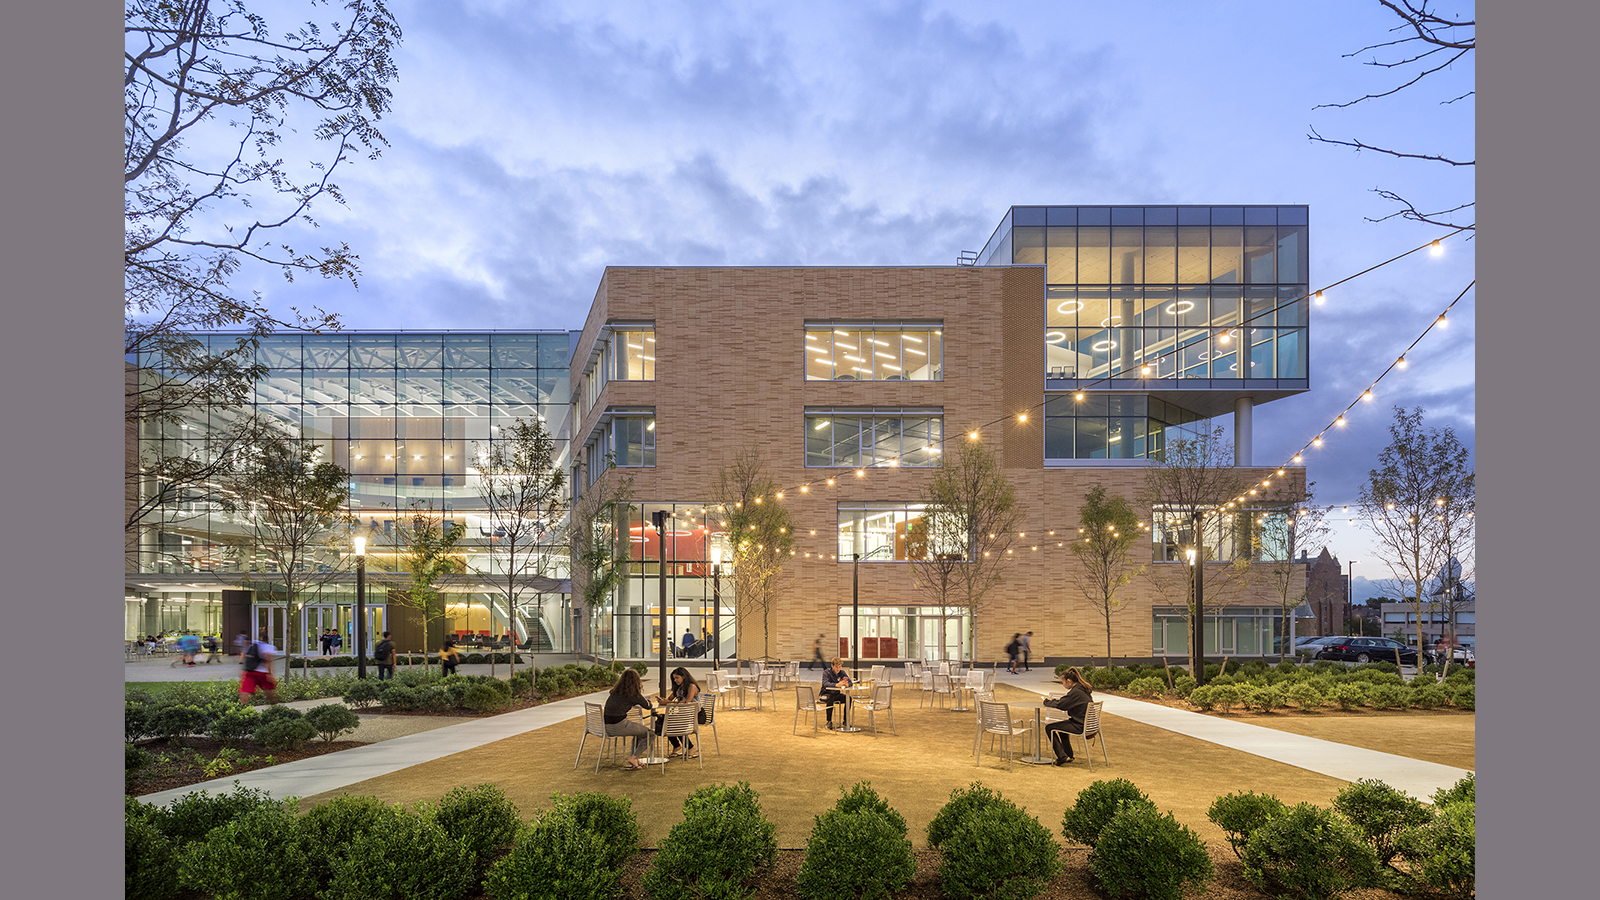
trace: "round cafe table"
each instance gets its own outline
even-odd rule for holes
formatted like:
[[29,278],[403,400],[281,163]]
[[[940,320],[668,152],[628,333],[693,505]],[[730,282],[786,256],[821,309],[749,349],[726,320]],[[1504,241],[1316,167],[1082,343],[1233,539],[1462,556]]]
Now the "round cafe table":
[[738,705],[727,708],[732,711],[748,711],[756,708],[746,704],[746,687],[752,685],[758,676],[747,674],[728,674],[724,673],[722,677],[736,688],[738,693]]
[[873,684],[857,682],[849,686],[837,689],[846,699],[842,725],[835,730],[846,733],[857,733],[864,730],[858,726],[853,724],[852,714],[856,701],[863,699],[870,699]]
[[641,710],[641,718],[650,733],[649,741],[652,755],[640,760],[645,765],[663,765],[669,760],[660,754],[658,744],[662,737],[656,733],[653,720],[664,716],[665,711],[662,705],[657,703],[645,715],[645,711]]
[[1054,763],[1055,759],[1053,755],[1044,755],[1042,749],[1043,725],[1050,721],[1061,721],[1057,719],[1046,719],[1043,714],[1046,709],[1054,709],[1054,707],[1046,707],[1043,700],[1008,703],[1008,706],[1014,708],[1032,708],[1033,715],[1034,755],[1020,758],[1024,762],[1036,765],[1049,765]]

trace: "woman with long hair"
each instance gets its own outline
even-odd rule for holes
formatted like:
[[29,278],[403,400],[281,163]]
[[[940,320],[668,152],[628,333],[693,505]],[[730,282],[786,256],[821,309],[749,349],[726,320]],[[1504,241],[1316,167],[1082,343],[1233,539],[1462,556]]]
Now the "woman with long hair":
[[1068,734],[1083,734],[1085,712],[1092,699],[1092,688],[1076,667],[1070,667],[1062,673],[1059,680],[1066,692],[1061,698],[1044,700],[1045,705],[1066,712],[1069,718],[1065,721],[1053,722],[1044,728],[1051,741],[1051,745],[1055,752],[1055,766],[1063,766],[1073,761],[1074,755]]
[[647,751],[650,732],[646,726],[628,714],[636,706],[650,711],[652,703],[643,695],[641,678],[636,670],[625,669],[608,696],[603,713],[607,736],[631,736],[633,740],[627,761],[629,769],[640,770],[646,768],[640,757]]
[[[680,666],[672,670],[669,677],[672,685],[668,695],[659,699],[665,705],[679,705],[698,702],[699,688],[698,684],[686,668]],[[669,736],[669,740],[674,749],[669,756],[676,757],[682,755],[684,759],[694,759],[697,751],[691,742],[678,736]],[[656,734],[660,734],[665,722],[665,718],[659,718],[656,724]],[[697,715],[698,721],[704,725],[704,713],[702,709]]]

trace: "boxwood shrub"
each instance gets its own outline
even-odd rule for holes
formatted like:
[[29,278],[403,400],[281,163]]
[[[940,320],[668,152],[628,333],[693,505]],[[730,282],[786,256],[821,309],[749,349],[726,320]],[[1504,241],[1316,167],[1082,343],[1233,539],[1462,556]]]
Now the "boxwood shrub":
[[357,730],[361,724],[360,717],[341,703],[330,703],[313,707],[305,712],[304,718],[326,742],[331,742],[346,732]]
[[605,863],[610,866],[619,867],[638,851],[641,844],[641,834],[629,798],[612,796],[597,792],[582,792],[570,795],[558,793],[552,794],[553,807],[540,819],[563,818],[570,819],[586,830],[600,836],[606,848]]
[[1467,900],[1475,895],[1475,804],[1470,801],[1456,801],[1443,804],[1429,822],[1407,829],[1398,835],[1395,844],[1399,857],[1403,862],[1402,871],[1415,886],[1446,896]]
[[1242,857],[1242,849],[1252,833],[1271,819],[1288,811],[1286,805],[1274,795],[1249,792],[1237,792],[1218,797],[1208,810],[1208,819],[1224,831],[1227,839],[1236,856]]
[[840,896],[871,900],[886,900],[905,888],[915,873],[915,861],[904,818],[894,810],[864,781],[844,794],[834,808],[816,817],[796,884],[800,894],[810,900],[832,900]]
[[1430,811],[1422,802],[1379,780],[1361,779],[1339,791],[1333,802],[1333,807],[1354,825],[1381,863],[1388,864],[1396,853],[1394,842],[1400,831],[1426,823],[1430,817]]
[[471,788],[460,786],[452,788],[432,811],[433,817],[447,833],[463,840],[474,859],[474,881],[480,879],[490,861],[515,845],[522,829],[520,812],[497,785],[484,783]]
[[316,735],[317,729],[301,715],[293,718],[281,717],[264,721],[256,730],[255,739],[271,751],[295,751]]
[[1154,900],[1182,900],[1185,887],[1201,892],[1214,875],[1213,866],[1205,844],[1192,830],[1178,823],[1171,813],[1162,814],[1153,805],[1146,803],[1123,803],[1102,830],[1087,860],[1089,870],[1109,896],[1116,898],[1129,894]]
[[[976,897],[1028,898],[1036,895],[1061,872],[1060,849],[1047,829],[1016,805],[976,784],[966,792],[953,791],[952,798],[929,825],[929,840],[941,853],[940,879],[944,895],[959,900]],[[934,827],[951,807],[956,807],[938,829]]]
[[204,839],[192,842],[181,851],[179,882],[191,889],[204,892],[219,900],[296,900],[313,895],[319,886],[316,861],[322,852],[300,827],[292,804],[271,804],[251,811],[209,831]]
[[1069,840],[1093,847],[1102,831],[1123,804],[1132,803],[1153,805],[1148,796],[1129,780],[1120,778],[1112,780],[1096,780],[1078,792],[1074,805],[1065,810],[1062,822],[1062,833]]
[[316,895],[322,900],[454,900],[473,886],[474,857],[465,840],[452,835],[427,811],[400,811],[387,827],[365,829],[341,853],[330,858],[331,877],[326,889]]
[[178,858],[177,846],[155,823],[153,813],[155,808],[128,796],[125,802],[125,897],[131,900],[166,900],[177,893]]
[[1380,863],[1353,825],[1333,811],[1306,803],[1302,803],[1258,827],[1246,841],[1242,855],[1245,877],[1260,890],[1278,896],[1286,895],[1313,898],[1333,898],[1352,889],[1377,885],[1381,879]]
[[568,818],[556,817],[539,820],[530,828],[512,851],[489,868],[483,883],[487,895],[495,900],[611,900],[621,895],[621,867],[606,864],[609,850],[605,838]]
[[762,815],[758,795],[745,781],[733,786],[722,784],[699,788],[684,800],[684,820],[671,827],[643,881],[643,888],[656,900],[742,900],[750,895],[752,883],[758,871],[769,868],[776,862],[777,848],[774,825]]

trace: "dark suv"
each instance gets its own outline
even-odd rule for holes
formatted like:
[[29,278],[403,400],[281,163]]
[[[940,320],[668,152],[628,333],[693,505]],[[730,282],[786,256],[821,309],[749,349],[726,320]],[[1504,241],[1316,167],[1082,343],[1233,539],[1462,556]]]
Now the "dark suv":
[[[1316,654],[1316,658],[1323,659],[1351,661],[1362,663],[1377,661],[1394,661],[1395,651],[1399,650],[1400,664],[1404,666],[1416,666],[1418,662],[1417,649],[1390,638],[1374,637],[1346,637],[1324,642]],[[1422,665],[1428,665],[1434,663],[1434,656],[1424,653]]]

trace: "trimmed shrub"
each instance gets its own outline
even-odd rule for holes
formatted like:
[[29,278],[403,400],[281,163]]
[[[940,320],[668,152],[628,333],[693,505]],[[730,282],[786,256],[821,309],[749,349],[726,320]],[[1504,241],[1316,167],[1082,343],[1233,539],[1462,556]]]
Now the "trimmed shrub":
[[204,708],[190,704],[171,704],[160,707],[153,712],[149,719],[149,727],[154,733],[170,742],[182,742],[190,736],[205,733],[210,725],[211,716]]
[[964,789],[958,788],[952,790],[949,801],[938,811],[927,827],[927,840],[930,847],[937,849],[955,832],[965,827],[968,820],[984,809],[1004,802],[1000,796],[980,783],[974,782]]
[[1287,688],[1285,694],[1287,701],[1303,711],[1312,711],[1320,708],[1326,703],[1326,698],[1321,687],[1315,681],[1297,681]]
[[330,857],[331,878],[326,889],[317,895],[322,900],[454,900],[473,886],[474,856],[463,839],[451,836],[432,816],[420,812],[399,810],[390,825],[362,830],[340,855]]
[[185,795],[164,807],[149,807],[149,819],[180,849],[189,843],[204,840],[212,830],[253,811],[281,805],[264,790],[246,788],[236,784],[232,792],[212,795],[202,790]]
[[1449,788],[1441,788],[1434,793],[1431,798],[1434,808],[1439,809],[1451,803],[1461,802],[1475,803],[1475,774],[1469,772],[1467,776],[1461,779]]
[[1331,898],[1353,889],[1377,884],[1380,879],[1380,867],[1376,856],[1363,841],[1354,826],[1331,810],[1301,803],[1283,814],[1272,818],[1255,830],[1245,843],[1242,859],[1245,877],[1261,891],[1281,896],[1285,894],[1310,898]]
[[1062,833],[1067,839],[1093,847],[1102,831],[1123,804],[1130,803],[1153,805],[1147,795],[1129,780],[1119,778],[1112,780],[1098,780],[1083,788],[1078,794],[1074,805],[1065,810],[1062,823]]
[[358,708],[368,708],[378,703],[382,692],[379,681],[373,680],[358,680],[347,688],[341,698],[348,704]]
[[1400,676],[1400,668],[1394,662],[1375,658],[1372,662],[1356,665],[1353,670],[1358,673],[1375,672]]
[[610,900],[621,895],[621,867],[608,864],[608,848],[604,837],[586,829],[570,818],[548,817],[534,824],[512,851],[489,868],[483,884],[488,896],[497,900]]
[[178,857],[176,845],[161,830],[153,820],[154,808],[128,796],[125,803],[125,897],[131,900],[165,900],[177,893]]
[[683,821],[671,828],[642,884],[655,900],[689,900],[701,897],[707,900],[730,900],[747,897],[758,870],[765,870],[778,860],[778,829],[762,815],[762,805],[747,781],[739,781],[738,785],[710,785],[695,791],[683,801]]
[[235,704],[213,717],[207,730],[212,738],[227,743],[232,744],[250,737],[261,724],[261,715],[253,708]]
[[899,835],[903,837],[908,835],[908,829],[904,818],[885,801],[871,786],[869,782],[861,782],[843,791],[840,799],[836,804],[835,809],[847,813],[875,812],[885,817],[894,825]]
[[1215,686],[1208,684],[1193,688],[1185,699],[1191,705],[1203,711],[1211,711],[1215,705],[1214,700]]
[[1037,820],[1009,801],[1002,800],[977,811],[940,845],[941,860],[940,875],[942,891],[946,896],[960,900],[977,897],[1010,898],[1017,900],[1037,896],[1061,871],[1060,849],[1048,830]]
[[1456,707],[1465,710],[1475,710],[1475,687],[1471,684],[1461,684],[1456,686],[1450,696],[1451,703]]
[[361,724],[359,716],[342,704],[330,703],[311,708],[305,712],[304,718],[326,742],[331,742],[346,732],[356,730]]
[[1208,810],[1208,819],[1224,831],[1227,839],[1236,856],[1242,857],[1242,848],[1252,833],[1272,818],[1287,812],[1287,806],[1274,795],[1249,792],[1238,792],[1218,797]]
[[316,735],[317,729],[303,717],[279,718],[266,721],[258,727],[255,733],[255,739],[270,750],[279,751],[291,751],[299,749],[304,743]]
[[1414,681],[1411,689],[1410,704],[1418,709],[1434,709],[1449,703],[1449,695],[1445,689],[1435,682]]
[[1218,712],[1225,714],[1231,711],[1232,707],[1238,703],[1242,698],[1243,691],[1240,686],[1231,683],[1215,684],[1210,697],[1212,703]]
[[450,789],[432,812],[433,817],[447,833],[463,841],[474,858],[474,880],[481,878],[491,859],[515,845],[522,829],[522,820],[517,808],[496,785],[484,783],[472,788],[460,786]]
[[275,721],[290,719],[298,719],[303,717],[303,713],[299,709],[279,704],[281,705],[270,705],[260,712],[260,722],[264,724]]
[[313,895],[318,887],[315,862],[320,852],[300,828],[292,804],[272,804],[249,812],[209,831],[204,839],[192,842],[181,851],[179,878],[184,886],[207,893],[218,900],[294,900]]
[[1284,690],[1277,686],[1252,686],[1244,688],[1241,698],[1241,703],[1251,710],[1267,712],[1283,707],[1286,701]]
[[840,896],[871,900],[886,900],[905,888],[915,874],[915,860],[902,818],[897,822],[875,809],[847,810],[836,808],[817,816],[807,844],[807,851],[796,879],[799,894],[811,900],[831,900]]
[[508,698],[499,691],[487,684],[477,683],[468,685],[462,699],[462,705],[469,709],[480,712],[485,712],[502,708],[506,705]]
[[606,853],[605,864],[619,867],[640,848],[641,838],[636,817],[631,808],[631,800],[596,792],[583,792],[571,795],[556,793],[551,796],[554,805],[540,820],[545,821],[555,817],[570,819],[582,828],[602,838]]
[[1205,844],[1192,830],[1178,823],[1171,813],[1161,814],[1154,805],[1143,803],[1124,803],[1103,829],[1087,860],[1089,871],[1112,898],[1128,893],[1154,900],[1181,900],[1186,886],[1200,892],[1214,875],[1213,867]]
[[722,784],[699,788],[684,800],[684,820],[671,828],[654,861],[642,880],[643,887],[655,900],[735,900],[750,896],[750,886],[758,870],[770,868],[776,860],[775,826],[762,815],[757,794],[745,781],[733,786]]
[[335,859],[341,859],[360,837],[370,830],[393,828],[404,813],[401,808],[388,805],[372,796],[339,795],[311,809],[301,817],[299,825],[314,851],[314,874],[319,884],[324,886],[331,880]]
[[390,682],[389,686],[382,691],[380,698],[383,706],[395,711],[411,711],[419,708],[419,692],[417,688],[404,684],[395,683],[398,678]]
[[1159,697],[1165,693],[1166,689],[1165,683],[1161,678],[1151,677],[1141,677],[1131,681],[1127,687],[1127,692],[1136,697],[1151,699]]
[[462,661],[466,664],[485,664],[487,661],[484,654],[480,652],[473,652],[465,655]]
[[515,672],[509,679],[508,688],[514,696],[525,696],[531,692],[534,674],[533,668]]
[[1193,676],[1186,673],[1177,675],[1173,677],[1173,693],[1178,697],[1184,699],[1188,699],[1197,686],[1197,681]]
[[1368,691],[1365,685],[1357,682],[1347,682],[1336,684],[1328,693],[1328,699],[1341,709],[1347,711],[1360,708],[1366,705]]
[[125,704],[125,739],[127,743],[132,743],[154,734],[150,726],[151,707],[145,702],[129,700]]
[[1390,684],[1379,684],[1370,688],[1367,695],[1368,704],[1377,709],[1407,709],[1411,705],[1412,695],[1410,690],[1403,686]]
[[1445,803],[1428,823],[1405,830],[1397,836],[1395,846],[1404,864],[1403,871],[1417,885],[1436,892],[1463,900],[1473,897],[1475,892],[1475,804],[1469,801]]
[[1395,854],[1394,840],[1402,830],[1426,823],[1430,817],[1430,810],[1421,802],[1377,779],[1363,779],[1342,789],[1334,798],[1333,807],[1353,824],[1383,864],[1388,864]]

